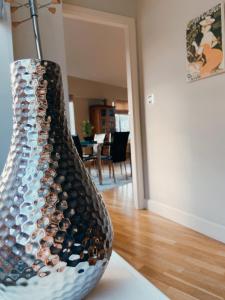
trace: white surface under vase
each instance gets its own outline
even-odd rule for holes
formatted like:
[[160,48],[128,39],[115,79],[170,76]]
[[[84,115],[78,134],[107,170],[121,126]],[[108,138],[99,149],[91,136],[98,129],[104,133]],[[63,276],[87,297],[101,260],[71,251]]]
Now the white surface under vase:
[[97,286],[85,300],[122,300],[126,299],[133,300],[168,300],[170,299],[166,296],[157,288],[137,271],[120,256],[115,252],[113,252],[109,265],[101,281]]

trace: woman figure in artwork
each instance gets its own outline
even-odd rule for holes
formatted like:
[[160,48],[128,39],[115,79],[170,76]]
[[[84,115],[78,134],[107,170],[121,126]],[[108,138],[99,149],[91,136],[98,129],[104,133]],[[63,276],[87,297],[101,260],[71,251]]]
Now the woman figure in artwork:
[[202,26],[201,31],[203,35],[203,36],[199,45],[198,46],[195,40],[192,44],[195,48],[196,54],[200,57],[202,58],[202,65],[200,68],[200,75],[201,77],[205,77],[215,72],[219,67],[223,60],[223,54],[222,50],[214,48],[218,43],[218,40],[211,30],[212,26],[212,25],[215,21],[215,19],[210,16],[207,16],[204,20],[200,22],[201,28]]

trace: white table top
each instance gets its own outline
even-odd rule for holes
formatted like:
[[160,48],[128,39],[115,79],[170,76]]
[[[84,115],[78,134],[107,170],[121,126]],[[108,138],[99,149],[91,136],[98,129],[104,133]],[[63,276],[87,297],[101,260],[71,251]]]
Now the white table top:
[[85,300],[148,300],[168,300],[168,298],[152,284],[139,273],[121,257],[117,253],[113,252],[110,262],[106,271],[102,279],[96,288]]

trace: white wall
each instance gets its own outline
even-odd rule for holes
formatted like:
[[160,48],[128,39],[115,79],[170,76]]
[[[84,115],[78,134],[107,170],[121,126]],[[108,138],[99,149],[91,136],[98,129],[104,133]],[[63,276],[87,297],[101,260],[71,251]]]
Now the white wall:
[[13,60],[12,42],[10,13],[9,6],[5,4],[4,18],[0,20],[0,174],[3,168],[6,161],[10,143],[12,128],[12,99],[10,85],[10,64]]
[[85,0],[64,0],[63,2],[65,3],[72,4],[92,9],[94,9],[111,13],[127,16],[131,17],[135,17],[137,12],[136,5],[136,0]]
[[124,30],[118,27],[110,26],[106,26],[103,24],[92,23],[65,17],[64,20],[65,28],[66,56],[68,64],[67,67],[68,75],[85,79],[118,86],[127,87],[126,68],[125,43]]
[[[39,21],[41,37],[43,52],[44,59],[56,62],[61,66],[63,81],[65,97],[67,109],[68,109],[68,85],[67,81],[66,58],[65,52],[64,31],[64,27],[62,11],[62,5],[56,5],[57,11],[55,15],[50,14],[46,8],[39,11]],[[31,58],[35,58],[37,57],[34,38],[31,20],[20,25],[13,30],[13,35],[14,53],[15,59]],[[18,14],[14,14],[14,19],[17,20],[22,17],[26,16],[29,11],[28,9],[21,9]]]
[[168,0],[138,0],[139,48],[143,82],[142,99],[153,92],[155,96],[155,105],[150,105],[143,101],[143,110],[145,114],[145,124],[143,123],[143,130],[147,144],[147,155],[145,159],[148,164],[148,184],[150,188],[150,197],[149,207],[155,211],[178,222],[191,227],[225,242],[225,219],[224,215],[225,209],[225,74],[220,75],[192,83],[186,83],[185,76],[185,31],[187,22],[217,4],[219,0]]

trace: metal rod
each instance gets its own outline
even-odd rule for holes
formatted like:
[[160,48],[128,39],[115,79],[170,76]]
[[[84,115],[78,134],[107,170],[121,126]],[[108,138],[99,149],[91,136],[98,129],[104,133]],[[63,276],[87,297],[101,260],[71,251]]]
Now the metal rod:
[[42,60],[43,59],[43,55],[41,43],[39,27],[38,18],[38,11],[37,4],[36,0],[29,0],[30,11],[32,20],[34,33],[35,39],[36,47],[38,58],[38,59]]
[[4,0],[0,0],[0,18],[4,17],[3,16],[3,9],[4,9],[3,5],[4,4],[3,1]]

